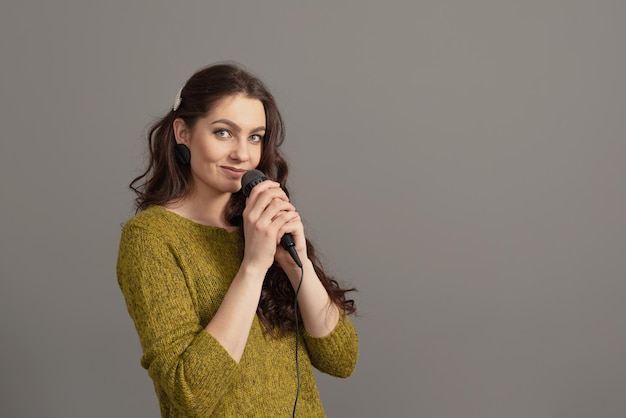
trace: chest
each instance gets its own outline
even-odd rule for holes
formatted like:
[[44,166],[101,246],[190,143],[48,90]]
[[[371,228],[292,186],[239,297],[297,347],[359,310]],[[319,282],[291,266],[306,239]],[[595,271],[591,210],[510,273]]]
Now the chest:
[[191,237],[185,242],[178,243],[176,250],[179,265],[184,274],[189,294],[200,320],[202,326],[206,326],[221,304],[227,291],[238,271],[243,257],[243,241],[234,233],[225,233],[222,239],[217,240],[213,237]]

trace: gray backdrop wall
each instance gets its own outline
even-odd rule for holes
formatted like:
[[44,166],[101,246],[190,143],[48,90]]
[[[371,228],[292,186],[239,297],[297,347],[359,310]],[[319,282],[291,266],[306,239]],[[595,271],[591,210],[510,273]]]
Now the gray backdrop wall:
[[293,197],[330,270],[347,284],[357,286],[361,351],[358,368],[348,381],[318,375],[323,400],[330,417],[626,417],[626,137],[626,1],[537,0],[515,1],[477,0],[264,2],[78,1],[36,2],[5,0],[0,7],[1,170],[0,417],[153,417],[159,414],[150,380],[139,364],[140,346],[114,275],[120,226],[132,213],[132,196],[126,186],[143,165],[145,127],[170,106],[180,85],[198,68],[217,61],[237,60],[265,80],[277,97],[287,124],[286,152],[291,164]]

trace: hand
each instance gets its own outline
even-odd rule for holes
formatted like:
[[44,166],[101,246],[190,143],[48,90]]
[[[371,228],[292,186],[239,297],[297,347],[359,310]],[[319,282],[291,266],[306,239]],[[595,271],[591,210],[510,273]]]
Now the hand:
[[290,250],[295,250],[301,262],[307,261],[306,241],[304,233],[304,229],[300,215],[296,212],[294,212],[294,217],[283,225],[278,233],[279,241],[278,250],[277,248],[275,259],[286,273],[292,278],[291,270],[298,277],[300,277],[300,267],[288,251],[286,251],[281,242],[287,233],[293,238],[293,246]]
[[[278,183],[266,180],[253,188],[247,200],[243,215],[245,246],[244,259],[242,264],[267,271],[273,263],[275,256],[279,255],[281,250],[289,257],[287,252],[281,248],[277,251],[280,239],[284,233],[289,232],[298,234],[303,237],[300,218],[295,209]],[[303,241],[300,246],[304,245]]]

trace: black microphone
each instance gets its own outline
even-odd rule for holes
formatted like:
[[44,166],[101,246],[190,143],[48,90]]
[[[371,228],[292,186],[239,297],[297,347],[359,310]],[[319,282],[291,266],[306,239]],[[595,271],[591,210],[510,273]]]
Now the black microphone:
[[[252,189],[257,185],[267,179],[263,172],[255,169],[254,170],[250,170],[245,173],[242,178],[242,191],[245,196],[248,197]],[[302,264],[295,249],[295,243],[291,233],[285,233],[280,240],[282,247],[288,252],[299,267],[302,268]]]

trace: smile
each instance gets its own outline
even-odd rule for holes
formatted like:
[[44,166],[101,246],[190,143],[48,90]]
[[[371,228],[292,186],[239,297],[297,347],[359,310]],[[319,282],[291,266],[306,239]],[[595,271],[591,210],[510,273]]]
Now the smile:
[[220,169],[228,176],[235,179],[239,179],[244,175],[247,170],[228,166],[220,166]]

